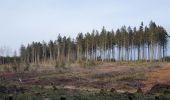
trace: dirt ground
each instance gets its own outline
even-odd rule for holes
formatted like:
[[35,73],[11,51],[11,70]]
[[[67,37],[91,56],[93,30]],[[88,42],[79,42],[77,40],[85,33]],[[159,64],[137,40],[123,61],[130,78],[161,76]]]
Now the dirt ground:
[[148,73],[149,76],[147,80],[142,82],[144,83],[142,84],[145,84],[145,87],[143,89],[146,91],[150,90],[152,86],[154,86],[156,84],[170,84],[170,63],[165,63],[161,69],[153,71]]
[[31,85],[41,85],[46,86],[55,85],[59,87],[62,87],[70,89],[77,89],[93,91],[97,91],[103,88],[110,90],[109,89],[113,88],[118,92],[135,92],[139,86],[145,92],[149,91],[151,87],[158,83],[164,83],[169,84],[170,82],[170,63],[155,63],[149,64],[151,63],[134,64],[124,63],[126,64],[112,63],[106,63],[104,64],[91,67],[85,67],[73,66],[65,68],[62,68],[54,70],[54,68],[45,68],[45,69],[37,72],[27,72],[17,73],[1,72],[0,75],[0,83],[3,84],[10,84]]

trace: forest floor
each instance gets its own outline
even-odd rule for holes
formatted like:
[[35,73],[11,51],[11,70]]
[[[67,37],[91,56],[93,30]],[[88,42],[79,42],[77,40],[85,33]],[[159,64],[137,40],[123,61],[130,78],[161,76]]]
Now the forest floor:
[[[38,71],[12,73],[8,72],[0,72],[0,85],[9,87],[11,86],[20,87],[24,87],[28,89],[30,92],[29,88],[34,87],[39,87],[39,89],[43,88],[48,89],[67,89],[67,91],[73,90],[90,92],[97,93],[101,92],[101,88],[109,92],[112,88],[113,89],[118,93],[136,93],[137,89],[141,88],[144,94],[150,91],[152,87],[156,85],[157,84],[165,84],[170,85],[170,63],[161,63],[157,62],[151,63],[146,62],[134,63],[129,63],[125,62],[127,63],[106,63],[94,66],[88,67],[83,67],[75,65],[73,65],[69,67],[60,68],[56,69],[53,67],[47,67],[49,68],[43,67],[39,67]],[[2,91],[0,86],[0,93]],[[62,95],[66,95],[63,92]],[[76,92],[74,93],[78,93],[80,92]]]

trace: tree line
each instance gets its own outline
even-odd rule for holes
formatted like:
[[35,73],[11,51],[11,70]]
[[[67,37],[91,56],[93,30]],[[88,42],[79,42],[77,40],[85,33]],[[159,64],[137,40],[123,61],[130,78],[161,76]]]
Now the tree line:
[[20,57],[18,57],[16,51],[13,52],[11,48],[7,46],[1,46],[0,49],[0,65],[3,64],[1,65],[6,64],[8,64],[13,63],[17,61],[18,62],[20,62]]
[[156,24],[156,23],[152,21],[146,26],[145,27],[142,21],[139,27],[137,27],[123,26],[115,31],[113,30],[108,31],[104,26],[101,31],[96,30],[92,30],[92,32],[82,33],[78,33],[77,37],[75,38],[68,37],[64,36],[63,37],[59,34],[56,40],[51,40],[48,42],[42,41],[44,42],[31,42],[33,43],[26,45],[28,46],[21,45],[20,52],[20,54],[22,62],[37,63],[43,63],[57,61],[79,61],[83,60],[86,61],[90,60],[99,61],[138,61],[140,60],[145,61],[162,60],[166,55],[167,48],[168,38],[169,37],[165,28],[161,26]]

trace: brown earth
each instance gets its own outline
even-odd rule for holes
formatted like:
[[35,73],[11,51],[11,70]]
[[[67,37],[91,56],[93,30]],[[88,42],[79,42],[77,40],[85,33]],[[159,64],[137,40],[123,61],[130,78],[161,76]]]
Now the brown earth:
[[159,84],[170,84],[170,63],[165,63],[167,64],[164,64],[162,68],[158,70],[151,72],[148,73],[149,76],[147,81],[143,81],[142,83],[144,83],[145,87],[143,88],[145,92],[146,91],[147,91],[151,89],[154,85]]
[[[128,65],[129,63],[126,64],[108,63],[92,67],[87,67],[72,66],[68,68],[64,69],[62,69],[52,70],[55,68],[49,68],[45,70],[36,72],[13,73],[6,72],[0,73],[0,82],[3,83],[13,83],[25,85],[40,85],[49,86],[52,84],[58,86],[62,86],[66,88],[73,89],[87,89],[90,91],[96,90],[100,90],[102,88],[110,89],[113,88],[117,91],[120,92],[136,92],[139,86],[142,88],[142,91],[146,92],[150,90],[153,86],[160,83],[161,84],[170,84],[170,63],[155,63],[151,64],[146,62],[147,63],[142,63],[141,65],[137,64],[132,65]],[[21,83],[19,80],[20,78],[22,81]]]

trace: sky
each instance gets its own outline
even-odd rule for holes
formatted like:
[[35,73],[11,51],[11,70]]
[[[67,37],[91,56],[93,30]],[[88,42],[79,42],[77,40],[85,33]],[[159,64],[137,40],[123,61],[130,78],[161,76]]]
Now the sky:
[[[166,29],[169,34],[170,32],[170,15],[169,11],[170,0],[0,0],[0,47],[5,46],[12,49],[10,51],[15,50],[18,52],[21,45],[22,44],[26,45],[34,41],[38,41],[40,42],[44,40],[49,41],[50,39],[55,40],[60,33],[63,36],[69,36],[74,37],[80,32],[90,32],[94,29],[102,30],[101,29],[103,25],[109,30],[113,29],[115,30],[120,27],[124,25],[129,26],[139,26],[142,21],[144,22],[144,25],[148,25],[151,20],[155,21],[158,25],[162,25]],[[168,55],[170,55],[170,50],[168,50]],[[168,49],[170,46],[168,43]]]

